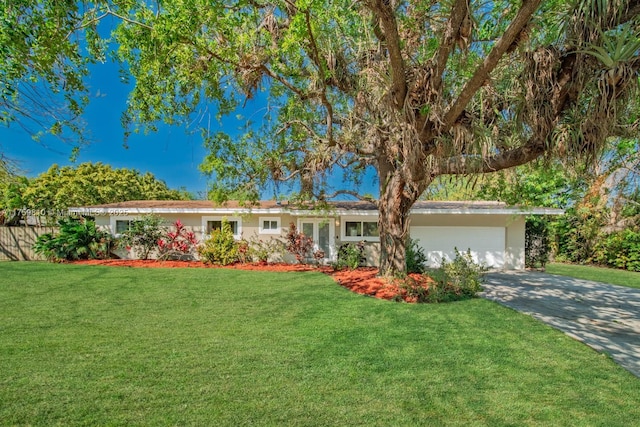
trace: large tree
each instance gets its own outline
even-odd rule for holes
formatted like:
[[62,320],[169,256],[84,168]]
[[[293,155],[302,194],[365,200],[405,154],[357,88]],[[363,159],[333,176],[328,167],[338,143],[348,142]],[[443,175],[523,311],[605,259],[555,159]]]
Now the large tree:
[[[124,119],[127,126],[155,126],[156,121],[179,122],[213,104],[221,114],[233,112],[240,103],[257,96],[266,99],[267,107],[240,138],[206,129],[202,132],[210,152],[202,168],[216,177],[215,193],[222,199],[229,193],[255,199],[267,182],[297,180],[303,199],[325,199],[341,193],[354,194],[351,182],[373,167],[379,186],[378,210],[381,241],[381,272],[403,271],[410,209],[436,178],[446,175],[459,176],[503,170],[546,156],[560,156],[571,161],[595,156],[609,136],[632,134],[637,123],[638,19],[640,0],[506,1],[479,2],[468,0],[263,1],[255,0],[144,2],[116,0],[84,8],[87,17],[116,16],[120,22],[113,35],[119,45],[117,56],[136,80]],[[342,171],[347,175],[346,186],[339,188],[329,178]]]
[[18,176],[4,182],[0,182],[0,223],[17,224],[28,212],[34,212],[38,216],[44,216],[53,221],[66,214],[66,208],[119,202],[131,200],[186,200],[192,197],[187,191],[168,188],[165,182],[157,179],[154,175],[148,172],[143,174],[136,170],[124,168],[117,168],[101,163],[83,163],[76,166],[64,166],[52,165],[47,171],[32,179]]

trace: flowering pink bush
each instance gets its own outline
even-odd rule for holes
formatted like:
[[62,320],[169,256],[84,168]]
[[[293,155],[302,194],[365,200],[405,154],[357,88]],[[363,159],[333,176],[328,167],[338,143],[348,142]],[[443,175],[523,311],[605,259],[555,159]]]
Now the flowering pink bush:
[[193,257],[193,253],[198,243],[198,241],[194,233],[186,228],[179,219],[173,224],[176,230],[167,232],[166,235],[158,240],[159,259],[188,259]]

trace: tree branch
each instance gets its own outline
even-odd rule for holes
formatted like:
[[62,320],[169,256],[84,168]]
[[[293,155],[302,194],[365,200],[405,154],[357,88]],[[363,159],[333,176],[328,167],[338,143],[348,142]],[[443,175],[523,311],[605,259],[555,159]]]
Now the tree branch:
[[294,93],[298,96],[303,100],[311,98],[311,94],[305,92],[298,88],[294,86],[284,78],[272,72],[267,66],[263,64],[260,69],[264,74],[277,81],[284,85],[288,89]]
[[435,57],[435,69],[433,73],[433,88],[438,91],[440,88],[444,71],[451,53],[454,49],[457,35],[459,33],[460,27],[464,19],[468,12],[468,0],[457,0],[452,8],[450,17],[441,42]]
[[483,63],[476,71],[470,80],[466,83],[457,99],[445,115],[441,132],[447,132],[452,126],[464,110],[474,95],[485,82],[497,65],[502,57],[515,40],[521,31],[528,23],[540,4],[542,0],[524,0],[516,16],[504,33],[502,37],[498,40],[489,54],[488,54]]
[[391,95],[395,106],[399,111],[404,107],[404,103],[407,93],[406,73],[404,60],[402,56],[401,43],[396,18],[389,1],[379,0],[372,0],[368,2],[370,8],[379,19],[385,36],[385,43],[389,53],[392,81]]
[[[331,194],[322,194],[322,199],[326,200],[330,200],[335,198],[341,195],[348,195],[353,197],[361,201],[366,201],[375,204],[377,207],[377,200],[371,197],[363,196],[357,192],[349,190],[337,190]],[[319,194],[316,194],[315,197],[318,198]]]
[[522,146],[512,149],[490,157],[476,156],[471,157],[462,155],[454,157],[449,159],[434,172],[433,176],[446,175],[464,175],[478,173],[490,173],[517,166],[527,163],[536,159],[549,149],[545,141],[538,136],[534,136]]
[[320,95],[321,101],[327,112],[326,120],[327,132],[327,138],[330,145],[333,144],[333,107],[327,98],[326,93],[326,83],[325,68],[312,30],[310,13],[308,10],[304,12],[308,32],[310,39],[312,58],[316,65],[322,85],[322,92]]

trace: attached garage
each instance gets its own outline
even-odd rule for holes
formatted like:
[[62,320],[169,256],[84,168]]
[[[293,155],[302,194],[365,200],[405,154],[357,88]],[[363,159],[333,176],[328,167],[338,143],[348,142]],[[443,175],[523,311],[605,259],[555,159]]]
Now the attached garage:
[[525,208],[514,206],[507,206],[501,202],[448,202],[418,202],[411,211],[410,235],[423,249],[430,266],[439,266],[443,258],[451,262],[455,257],[455,248],[464,253],[469,249],[474,261],[489,268],[504,270],[521,270],[525,268],[525,233],[526,215],[555,215],[562,214],[562,210],[541,208]]
[[485,266],[498,269],[504,269],[506,256],[505,249],[506,227],[485,227],[463,226],[458,227],[436,226],[415,226],[410,229],[411,237],[418,241],[418,245],[423,248],[428,260],[428,265],[432,267],[439,266],[443,258],[451,262],[455,257],[455,249],[461,252],[465,252],[469,249],[474,261]]

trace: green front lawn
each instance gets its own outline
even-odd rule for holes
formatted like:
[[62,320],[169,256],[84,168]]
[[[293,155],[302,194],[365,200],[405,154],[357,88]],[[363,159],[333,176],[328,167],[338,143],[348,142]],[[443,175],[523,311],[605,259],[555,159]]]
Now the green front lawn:
[[640,380],[604,356],[529,317],[481,298],[443,305],[414,305],[377,300],[348,292],[320,273],[271,273],[216,269],[142,269],[26,263],[0,263],[0,425],[200,425],[233,426],[251,425],[350,426],[455,425],[464,426],[591,425],[622,426],[635,425],[640,417]]
[[552,263],[554,264],[547,264],[545,269],[547,273],[568,276],[577,278],[624,286],[640,289],[640,273],[625,270],[588,266],[568,264]]

